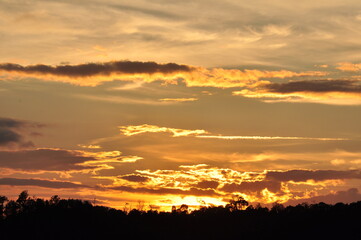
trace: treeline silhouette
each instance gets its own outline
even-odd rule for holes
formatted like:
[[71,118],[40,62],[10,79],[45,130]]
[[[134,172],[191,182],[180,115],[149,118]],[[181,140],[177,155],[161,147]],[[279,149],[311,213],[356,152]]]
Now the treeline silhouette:
[[233,199],[225,206],[202,207],[198,210],[189,211],[188,206],[184,204],[178,208],[173,207],[171,212],[159,212],[155,210],[146,210],[133,209],[129,211],[124,211],[102,206],[94,206],[90,202],[76,199],[61,199],[56,195],[47,200],[29,197],[28,191],[22,191],[17,200],[9,200],[4,196],[0,196],[0,239],[95,239],[274,239],[361,239],[361,201],[348,204],[340,203],[333,205],[322,203],[312,204],[304,203],[294,206],[284,206],[275,202],[271,208],[263,207],[259,204],[255,206],[250,205],[241,197]]

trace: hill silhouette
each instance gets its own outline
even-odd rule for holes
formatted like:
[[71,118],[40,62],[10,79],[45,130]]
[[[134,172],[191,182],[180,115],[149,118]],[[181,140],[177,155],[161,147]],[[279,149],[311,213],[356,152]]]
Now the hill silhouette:
[[188,211],[188,206],[184,204],[178,208],[173,208],[171,212],[161,212],[150,210],[146,211],[134,209],[128,211],[124,211],[102,206],[93,206],[90,202],[77,199],[61,199],[56,195],[47,200],[29,197],[27,191],[22,191],[17,200],[9,200],[4,196],[0,196],[0,239],[127,239],[271,239],[361,239],[361,201],[348,204],[340,203],[333,205],[323,203],[311,204],[305,203],[286,207],[280,204],[275,203],[272,208],[267,208],[260,205],[251,206],[241,197],[232,201],[225,206],[202,207],[198,210]]

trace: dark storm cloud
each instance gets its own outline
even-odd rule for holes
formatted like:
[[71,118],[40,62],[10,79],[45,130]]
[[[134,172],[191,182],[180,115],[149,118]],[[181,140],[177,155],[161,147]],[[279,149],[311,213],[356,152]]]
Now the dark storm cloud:
[[89,186],[74,183],[70,182],[54,181],[47,180],[33,179],[28,179],[8,178],[0,178],[0,185],[21,186],[36,186],[48,188],[57,188],[55,189],[62,188],[82,188],[87,187]]
[[360,81],[346,80],[311,80],[307,81],[293,81],[285,83],[274,83],[264,86],[270,92],[284,93],[305,92],[315,92],[319,93],[326,92],[338,92],[357,93],[361,93],[361,88]]
[[148,188],[134,188],[126,186],[116,186],[118,187],[113,187],[109,189],[117,190],[134,193],[138,193],[159,194],[166,194],[183,195],[204,196],[215,196],[220,195],[215,192],[216,191],[210,190],[203,190],[195,188],[191,188],[190,190],[183,190],[179,189],[163,188],[154,189]]
[[25,125],[27,125],[26,122],[13,119],[7,118],[1,118],[0,116],[0,128],[16,128],[21,127]]
[[75,65],[61,65],[55,66],[39,64],[40,65],[32,65],[24,66],[17,64],[10,63],[6,63],[0,64],[0,70],[8,72],[15,72],[29,74],[38,74],[45,75],[49,74],[57,76],[72,77],[88,77],[101,75],[106,76],[113,74],[150,74],[159,73],[168,74],[178,72],[188,72],[192,70],[192,68],[186,65],[181,65],[173,63],[161,64],[154,62],[126,61],[111,61],[113,62],[97,63],[90,63]]
[[10,143],[17,143],[21,141],[22,140],[22,136],[14,131],[10,129],[2,128],[0,126],[0,146],[2,145],[6,145]]
[[279,192],[281,189],[281,183],[276,181],[256,181],[254,182],[243,182],[239,184],[234,183],[230,184],[225,184],[222,188],[221,190],[227,192],[259,192],[266,188],[270,191],[273,192]]
[[281,181],[290,181],[301,182],[309,180],[320,181],[335,179],[361,179],[361,172],[358,170],[341,171],[331,170],[317,170],[313,171],[309,170],[288,170],[290,171],[280,172],[268,172],[266,176],[266,179],[270,180]]
[[23,135],[24,131],[28,128],[38,128],[43,126],[40,124],[27,122],[9,118],[0,118],[0,146],[6,146],[10,144],[17,144],[18,146],[25,147],[33,146],[33,143],[31,141],[27,141],[25,140]]
[[37,149],[33,150],[9,151],[0,151],[0,167],[26,171],[64,171],[75,170],[92,169],[96,166],[82,166],[77,164],[83,163],[87,161],[92,161],[96,160],[95,158],[82,156],[73,151],[62,150],[54,149]]

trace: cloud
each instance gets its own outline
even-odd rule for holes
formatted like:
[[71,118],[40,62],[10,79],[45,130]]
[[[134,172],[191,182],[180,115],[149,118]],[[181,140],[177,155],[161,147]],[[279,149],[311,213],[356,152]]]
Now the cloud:
[[158,100],[161,100],[159,101],[166,102],[189,102],[196,101],[199,99],[197,98],[163,98]]
[[126,176],[121,176],[118,178],[124,179],[128,181],[135,182],[145,182],[149,180],[149,178],[147,177],[142,176],[138,175],[124,175]]
[[281,79],[293,77],[316,76],[324,76],[328,74],[320,71],[296,72],[284,70],[274,71],[251,70],[247,69],[242,70],[236,69],[230,69],[216,68],[208,69],[200,67],[196,67],[187,77],[186,75],[184,81],[188,87],[208,87],[227,88],[240,87],[253,86],[257,86],[264,83],[260,79],[271,78],[279,78]]
[[353,72],[360,71],[361,69],[361,65],[360,63],[356,64],[351,63],[347,62],[343,62],[341,63],[337,63],[338,67],[335,68],[338,69],[342,71],[348,71]]
[[115,186],[117,187],[112,187],[109,189],[135,193],[139,193],[158,194],[162,194],[183,195],[204,196],[219,196],[219,194],[214,191],[209,189],[205,190],[196,188],[190,188],[189,190],[185,190],[173,188],[156,188],[158,189],[152,188],[146,188],[142,187],[140,188],[136,188],[125,186]]
[[154,62],[124,61],[111,61],[113,62],[93,63],[89,63],[74,65],[62,65],[54,66],[41,64],[35,65],[24,66],[12,63],[6,63],[0,64],[0,73],[13,77],[35,77],[44,80],[66,82],[81,86],[95,86],[107,81],[120,80],[148,82],[160,81],[168,83],[177,83],[178,80],[182,80],[188,87],[210,87],[223,88],[244,87],[250,85],[254,86],[260,84],[259,79],[270,78],[284,78],[310,76],[325,76],[327,73],[319,71],[295,72],[286,70],[272,71],[268,71],[244,69],[245,70],[216,68],[209,69],[202,67],[198,67],[173,63],[162,64]]
[[137,125],[121,126],[119,127],[122,134],[126,136],[131,136],[139,134],[148,133],[161,133],[165,132],[172,133],[172,137],[194,136],[197,138],[211,139],[234,140],[307,140],[328,141],[334,141],[349,140],[346,138],[322,138],[300,137],[274,136],[233,136],[211,135],[200,135],[203,134],[208,134],[208,131],[199,129],[193,130],[179,129],[175,128],[161,127],[154,125],[142,124],[144,125]]
[[350,203],[360,201],[361,197],[361,193],[360,195],[358,188],[351,188],[345,191],[339,191],[324,195],[316,196],[308,198],[304,198],[296,200],[291,200],[286,203],[288,205],[294,205],[306,202],[309,203],[317,203],[322,202],[330,204],[335,204],[340,202],[345,203]]
[[237,184],[236,183],[226,184],[219,190],[232,193],[234,192],[249,193],[256,192],[258,193],[265,189],[267,189],[272,192],[280,192],[281,190],[281,183],[276,181],[255,181],[251,182],[244,182]]
[[81,99],[85,99],[94,101],[99,102],[99,101],[106,102],[121,104],[129,104],[144,105],[163,106],[168,105],[171,103],[169,102],[161,101],[150,99],[144,99],[115,96],[98,96],[82,94],[77,94],[73,96]]
[[94,145],[90,144],[88,145],[82,144],[78,144],[78,146],[83,148],[90,149],[99,149],[102,147],[98,145]]
[[269,92],[280,93],[309,92],[321,93],[326,92],[344,92],[357,93],[361,93],[361,88],[360,81],[352,80],[310,80],[306,81],[292,81],[285,83],[272,83],[264,86]]
[[88,186],[76,183],[64,181],[54,181],[39,179],[29,179],[9,178],[0,178],[0,185],[21,186],[36,186],[48,188],[53,188],[57,189],[66,188],[88,188]]
[[192,70],[192,68],[186,65],[181,65],[173,63],[161,64],[153,62],[125,61],[111,61],[113,62],[93,63],[89,63],[74,65],[60,65],[54,66],[41,64],[24,66],[18,64],[8,63],[0,64],[0,73],[3,73],[18,76],[36,77],[41,79],[55,81],[67,82],[82,86],[95,86],[103,82],[110,81],[120,77],[132,77],[137,78],[142,77],[146,78],[149,77],[150,81],[154,81],[161,76],[165,78],[169,75],[172,76],[182,72],[188,72]]
[[284,83],[264,83],[252,89],[245,89],[238,91],[234,91],[233,94],[250,98],[258,98],[265,102],[309,102],[329,104],[340,105],[361,105],[361,86],[360,81],[354,80],[309,80],[307,81],[291,81]]
[[272,136],[232,136],[212,135],[198,135],[197,138],[204,138],[215,139],[234,140],[316,140],[323,141],[344,140],[348,140],[345,138],[318,138],[298,137],[292,137]]
[[219,183],[218,181],[200,181],[202,182],[198,182],[196,186],[198,188],[205,189],[209,188],[216,189],[218,187]]
[[179,129],[173,128],[161,127],[154,125],[142,124],[144,125],[132,126],[120,126],[119,128],[122,134],[126,135],[127,136],[131,136],[144,133],[161,133],[166,132],[171,133],[173,137],[177,137],[195,135],[208,133],[204,130],[199,129],[193,130]]
[[286,182],[287,181],[301,182],[305,182],[308,180],[321,181],[337,179],[361,179],[361,172],[358,170],[339,171],[333,170],[290,170],[288,171],[268,171],[266,175],[266,179],[271,180]]
[[53,149],[49,148],[41,148],[37,149],[32,149],[13,151],[0,151],[0,168],[4,168],[17,171],[33,172],[46,171],[61,173],[68,172],[94,172],[103,169],[110,169],[114,168],[109,164],[116,163],[129,163],[137,161],[142,158],[135,156],[122,156],[120,151],[98,152],[91,152],[76,150]]
[[168,74],[178,72],[186,72],[191,71],[191,67],[184,65],[179,65],[174,63],[160,64],[153,62],[125,61],[112,61],[114,62],[96,63],[90,63],[75,65],[63,65],[53,66],[40,64],[36,65],[23,66],[18,64],[6,63],[0,64],[0,70],[7,72],[14,72],[28,74],[50,75],[64,77],[71,77],[78,78],[96,76],[108,76],[115,73],[118,74],[150,74],[161,73]]
[[0,151],[0,167],[26,171],[63,171],[78,170],[91,169],[96,167],[84,166],[78,164],[95,159],[91,157],[82,156],[81,152],[69,150],[55,149],[34,149],[32,150],[6,151]]
[[25,135],[29,129],[42,127],[43,125],[35,123],[8,118],[0,118],[0,146],[7,147],[14,147],[14,146],[23,148],[30,147],[34,146],[34,145],[31,141],[27,140],[25,140]]
[[[179,166],[179,170],[136,170],[135,173],[122,176],[115,177],[113,184],[104,187],[110,189],[136,193],[182,195],[207,196],[215,198],[229,196],[232,194],[241,194],[247,201],[256,202],[271,203],[277,201],[284,203],[291,200],[305,199],[320,193],[327,189],[330,190],[334,187],[337,189],[346,182],[336,180],[355,179],[361,179],[361,173],[357,170],[340,171],[330,170],[292,170],[284,171],[268,170],[257,172],[245,172],[233,170],[229,168],[221,168],[213,167],[203,164],[194,165]],[[119,178],[123,179],[128,181],[119,181]]]

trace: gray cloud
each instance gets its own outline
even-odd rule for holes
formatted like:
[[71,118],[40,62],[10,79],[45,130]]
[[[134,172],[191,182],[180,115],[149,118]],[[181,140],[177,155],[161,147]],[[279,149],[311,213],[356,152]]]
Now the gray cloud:
[[125,176],[121,176],[118,178],[124,179],[128,181],[135,182],[145,182],[149,180],[149,178],[147,177],[136,175],[127,175]]
[[[17,146],[24,147],[29,147],[34,145],[31,141],[25,140],[24,133],[26,129],[33,128],[38,128],[44,126],[36,123],[32,123],[24,121],[8,118],[0,118],[0,146],[19,145]],[[38,134],[36,133],[30,133],[33,134]]]
[[27,171],[37,171],[41,170],[46,171],[66,171],[73,170],[94,169],[96,166],[83,166],[77,165],[86,161],[92,161],[97,160],[91,157],[85,157],[80,155],[75,152],[71,151],[54,149],[36,149],[34,150],[6,151],[0,151],[0,167],[4,168],[8,168]]
[[357,188],[351,188],[345,191],[338,191],[335,193],[308,198],[307,199],[291,200],[286,203],[288,205],[294,205],[306,202],[309,203],[315,203],[324,202],[329,204],[333,204],[341,202],[344,203],[349,203],[359,201],[361,200],[361,195],[358,190]]
[[8,145],[10,143],[17,143],[21,141],[22,140],[22,136],[14,131],[10,129],[8,129],[0,128],[0,145]]
[[109,189],[124,191],[127,192],[138,193],[159,194],[166,194],[183,195],[204,196],[215,196],[220,195],[215,192],[216,191],[210,190],[205,190],[194,188],[189,189],[191,190],[183,190],[179,189],[163,188],[154,189],[146,188],[134,188],[126,186],[116,186],[118,187],[113,187]]
[[222,188],[221,190],[227,192],[259,192],[264,189],[267,188],[269,191],[274,192],[279,192],[281,189],[281,183],[276,181],[257,181],[253,182],[243,182],[239,184],[234,183],[230,184],[225,184]]
[[361,88],[360,81],[346,80],[311,80],[307,81],[293,81],[285,83],[273,83],[265,86],[266,89],[271,92],[283,93],[306,92],[316,92],[320,93],[325,92],[340,92],[357,93],[361,93]]
[[30,74],[39,74],[44,75],[49,74],[57,76],[74,77],[87,77],[96,76],[100,75],[105,76],[118,73],[127,74],[147,74],[162,73],[167,74],[177,72],[186,72],[191,71],[191,67],[185,65],[181,65],[173,63],[161,64],[154,62],[126,61],[111,61],[113,62],[97,63],[92,63],[73,65],[61,65],[55,66],[39,64],[40,65],[34,65],[24,66],[17,64],[10,63],[6,63],[0,64],[0,70],[8,72],[14,72]]
[[8,178],[0,178],[0,185],[21,186],[36,186],[48,188],[57,188],[55,189],[62,188],[82,188],[87,187],[89,186],[74,183],[70,182],[56,181],[45,180],[35,179],[28,179]]
[[293,181],[300,182],[310,180],[321,181],[335,179],[361,179],[361,172],[358,170],[341,171],[331,170],[317,170],[313,171],[309,170],[288,170],[290,171],[280,172],[268,172],[266,176],[266,179],[270,180],[283,181]]
[[201,182],[197,182],[199,183],[195,186],[202,189],[204,189],[210,188],[214,189],[218,187],[219,183],[216,181],[203,181]]

